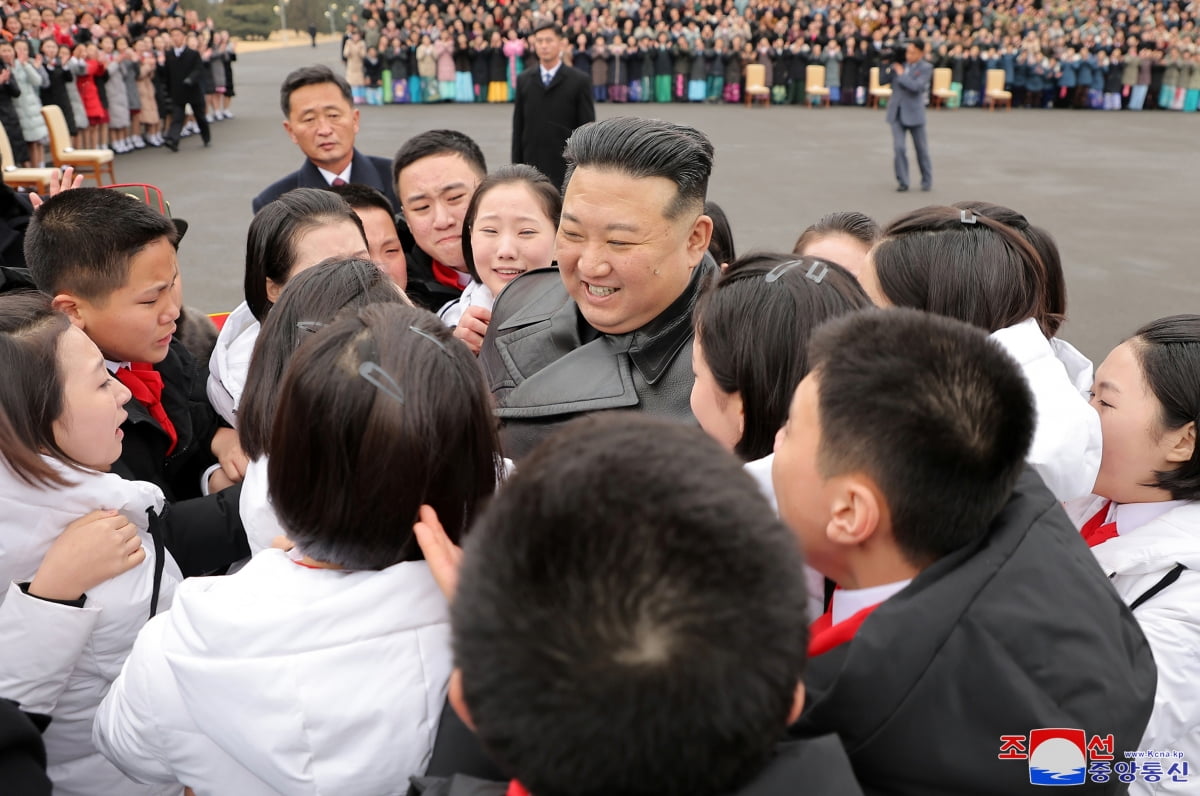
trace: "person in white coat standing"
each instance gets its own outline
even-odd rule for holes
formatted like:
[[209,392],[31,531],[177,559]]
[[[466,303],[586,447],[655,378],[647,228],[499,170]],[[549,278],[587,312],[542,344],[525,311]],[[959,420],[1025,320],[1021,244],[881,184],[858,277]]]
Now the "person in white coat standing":
[[[1069,502],[1067,508],[1117,592],[1131,607],[1151,647],[1159,671],[1154,709],[1139,749],[1143,751],[1179,751],[1183,758],[1149,758],[1137,761],[1139,773],[1130,788],[1131,795],[1195,793],[1200,750],[1200,588],[1200,452],[1195,443],[1200,420],[1200,315],[1177,315],[1150,322],[1113,350],[1097,370],[1091,399],[1099,414],[1104,436],[1103,457],[1093,496]],[[1147,778],[1146,762],[1156,763],[1163,775],[1155,782]],[[1190,777],[1177,764],[1185,760],[1193,769]]]
[[129,780],[98,753],[91,738],[94,713],[149,617],[168,608],[182,574],[150,528],[163,509],[164,497],[158,487],[105,472],[121,454],[121,426],[130,392],[108,374],[100,350],[40,293],[0,296],[0,430],[0,637],[0,698],[15,701],[23,711],[51,717],[44,735],[49,775],[58,796],[172,794],[182,789],[174,784],[143,786]]
[[187,784],[198,796],[209,794],[375,794],[404,792],[410,776],[423,773],[429,760],[452,666],[447,607],[410,529],[422,505],[432,505],[452,536],[460,538],[496,484],[498,443],[489,395],[473,356],[433,314],[399,304],[374,304],[318,329],[299,347],[285,374],[272,434],[267,476],[271,501],[294,548],[264,550],[233,576],[185,581],[170,613],[148,623],[97,714],[93,737],[98,747],[116,766],[138,781]]

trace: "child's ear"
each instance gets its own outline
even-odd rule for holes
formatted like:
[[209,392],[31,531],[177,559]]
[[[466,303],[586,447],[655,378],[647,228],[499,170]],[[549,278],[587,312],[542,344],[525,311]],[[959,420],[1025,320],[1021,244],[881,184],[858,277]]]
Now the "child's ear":
[[872,479],[860,473],[850,473],[836,478],[831,485],[833,492],[830,508],[830,518],[826,533],[830,541],[841,545],[856,546],[868,540],[878,528],[885,509],[881,502],[882,498]]
[[448,687],[448,699],[455,712],[465,725],[474,732],[476,729],[463,695],[461,673],[461,669],[455,666],[450,677]]
[[57,310],[62,312],[67,315],[72,324],[81,329],[85,327],[80,299],[68,293],[60,293],[52,298],[52,306]]
[[797,721],[801,714],[804,706],[806,693],[803,681],[800,681],[795,690],[793,704],[787,721],[788,727]]
[[1175,437],[1173,443],[1167,452],[1167,461],[1174,463],[1191,461],[1195,450],[1196,438],[1196,423],[1192,421],[1185,426],[1170,433]]
[[268,300],[273,304],[278,302],[281,293],[283,288],[283,284],[277,282],[267,277],[266,282],[266,291]]

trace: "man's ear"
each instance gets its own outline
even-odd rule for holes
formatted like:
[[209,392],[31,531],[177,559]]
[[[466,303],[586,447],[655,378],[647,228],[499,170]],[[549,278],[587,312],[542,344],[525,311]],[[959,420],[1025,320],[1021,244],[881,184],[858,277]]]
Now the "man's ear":
[[712,219],[707,215],[701,214],[692,225],[687,241],[687,248],[689,256],[689,263],[698,263],[703,255],[708,249],[712,234],[713,226]]
[[57,310],[67,315],[72,324],[81,329],[85,329],[85,324],[83,314],[81,310],[81,300],[69,293],[61,293],[54,296],[52,300],[52,306]]
[[1181,428],[1170,432],[1175,438],[1166,455],[1168,462],[1177,463],[1187,462],[1191,460],[1195,451],[1196,437],[1196,425],[1194,421]]
[[788,717],[787,723],[789,726],[795,723],[801,715],[804,706],[806,693],[803,681],[797,684],[794,694],[794,698],[792,707]]
[[881,504],[881,496],[871,479],[860,473],[851,473],[837,477],[831,485],[833,493],[830,509],[831,513],[826,533],[829,540],[839,545],[856,546],[868,540],[879,527],[884,508]]
[[293,143],[298,145],[297,137],[293,132],[289,121],[286,119],[281,123],[284,129]]
[[464,698],[462,687],[461,669],[455,666],[450,677],[448,687],[448,698],[452,708],[465,725],[474,732],[475,726]]

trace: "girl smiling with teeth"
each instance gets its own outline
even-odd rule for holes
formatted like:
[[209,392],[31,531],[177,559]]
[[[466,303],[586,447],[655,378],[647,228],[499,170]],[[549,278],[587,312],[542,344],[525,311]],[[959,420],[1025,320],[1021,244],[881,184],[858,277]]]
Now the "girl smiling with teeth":
[[462,245],[466,264],[472,278],[461,297],[443,306],[439,314],[448,326],[456,326],[454,334],[478,354],[491,317],[491,309],[495,298],[509,282],[529,271],[552,266],[556,232],[561,211],[561,197],[548,178],[531,166],[517,164],[497,169],[480,184],[464,216]]

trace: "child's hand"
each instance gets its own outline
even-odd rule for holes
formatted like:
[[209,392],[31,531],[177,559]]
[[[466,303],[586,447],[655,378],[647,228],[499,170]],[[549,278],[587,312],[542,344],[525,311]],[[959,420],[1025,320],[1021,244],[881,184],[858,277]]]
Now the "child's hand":
[[34,596],[54,600],[77,600],[92,588],[137,566],[145,560],[146,554],[135,526],[115,510],[97,510],[71,523],[51,545],[29,587],[29,593]]
[[447,600],[452,600],[457,587],[457,582],[463,551],[449,539],[437,516],[436,512],[430,505],[422,505],[419,511],[419,521],[412,526],[418,542],[434,578]]
[[221,469],[225,477],[232,483],[238,483],[242,481],[248,464],[248,458],[241,448],[236,431],[230,428],[221,428],[214,435],[211,445],[211,451],[221,465]]
[[[48,197],[53,197],[64,191],[81,187],[85,175],[75,173],[74,167],[68,165],[60,172],[56,170],[50,175]],[[35,211],[45,202],[35,191],[28,196]]]
[[488,308],[468,305],[453,332],[453,336],[463,341],[475,355],[479,355],[491,318],[491,312]]

